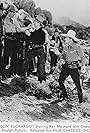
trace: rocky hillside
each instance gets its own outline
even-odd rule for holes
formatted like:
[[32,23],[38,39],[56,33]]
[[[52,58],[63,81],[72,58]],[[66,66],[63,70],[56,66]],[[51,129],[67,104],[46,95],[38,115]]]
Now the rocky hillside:
[[[58,91],[59,87],[58,80],[60,72],[60,68],[61,68],[60,64],[58,64],[53,74],[47,74],[47,78],[45,83],[40,84],[37,79],[37,76],[33,75],[28,76],[26,79],[17,76],[17,75],[8,79],[7,79],[1,83],[0,84],[0,122],[33,122],[37,121],[44,122],[59,122],[66,121],[71,122],[69,121],[80,122],[89,122],[90,120],[90,68],[88,65],[86,68],[86,73],[82,74],[81,75],[81,81],[83,92],[84,98],[84,102],[81,104],[78,103],[77,90],[71,78],[72,77],[68,77],[65,83],[66,88],[69,98],[69,100],[65,101],[59,101],[57,95],[58,97]],[[66,30],[65,32],[63,26],[62,28],[65,33],[68,29],[72,27],[73,28],[77,31],[77,35],[80,36],[82,32],[83,33],[82,38],[83,38],[87,37],[87,33],[89,36],[89,31],[87,31],[81,28],[76,28],[74,23],[73,21],[73,25],[70,25],[66,26]],[[46,69],[48,73],[50,66],[49,68],[50,63],[48,61],[46,64]],[[52,94],[52,98],[48,97]],[[86,57],[88,55],[88,51],[86,51],[87,53]]]
[[67,26],[71,25],[75,27],[84,29],[87,28],[83,25],[70,19],[69,17],[58,17],[60,18],[56,19],[55,23],[57,23],[61,25],[62,26],[63,25],[67,25]]
[[[87,73],[82,76],[84,77],[81,78],[84,97],[84,102],[81,104],[78,103],[77,90],[71,78],[72,77],[68,77],[65,83],[65,84],[69,98],[69,100],[67,101],[59,101],[57,98],[58,83],[58,79],[60,71],[60,68],[57,67],[53,73],[54,74],[47,75],[46,83],[44,83],[40,84],[37,79],[37,76],[31,75],[25,79],[18,77],[13,77],[9,79],[8,79],[0,85],[0,122],[36,122],[34,121],[43,122],[67,122],[65,121],[72,122],[88,122],[90,119],[90,74],[89,76],[90,69],[88,66],[87,69]],[[51,99],[47,98],[46,94],[50,94],[51,92],[53,97]]]

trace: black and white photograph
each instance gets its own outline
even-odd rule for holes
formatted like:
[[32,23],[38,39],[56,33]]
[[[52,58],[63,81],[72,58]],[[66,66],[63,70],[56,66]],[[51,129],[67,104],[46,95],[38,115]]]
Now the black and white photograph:
[[[59,123],[63,123],[67,122],[69,123],[76,122],[83,123],[90,122],[90,1],[88,0],[0,0],[0,122],[25,122],[29,123],[40,122],[53,123],[51,122]],[[89,128],[89,133],[90,131],[90,125]]]

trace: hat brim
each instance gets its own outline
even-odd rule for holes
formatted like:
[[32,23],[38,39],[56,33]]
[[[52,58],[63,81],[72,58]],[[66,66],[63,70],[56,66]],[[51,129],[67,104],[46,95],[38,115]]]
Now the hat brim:
[[18,14],[24,13],[22,14],[28,15],[28,13],[22,9],[20,9],[19,11],[18,9]]
[[78,38],[69,36],[70,35],[64,34],[60,34],[61,36],[73,38],[72,39],[77,42],[80,40]]
[[41,23],[43,24],[43,21],[45,21],[45,18],[41,17],[43,16],[38,15],[34,17],[36,18],[35,19]]

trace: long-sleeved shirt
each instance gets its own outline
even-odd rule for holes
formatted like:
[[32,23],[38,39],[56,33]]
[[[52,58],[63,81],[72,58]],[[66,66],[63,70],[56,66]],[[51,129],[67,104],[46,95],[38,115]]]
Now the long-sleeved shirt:
[[11,32],[15,33],[16,31],[16,27],[13,23],[8,16],[7,16],[5,20],[4,21],[4,25],[5,31],[6,33]]
[[75,44],[71,46],[66,44],[63,49],[63,54],[65,61],[70,62],[75,61],[79,61],[77,60],[81,59],[82,65],[85,65],[86,61],[84,54],[84,53],[81,48],[78,44]]

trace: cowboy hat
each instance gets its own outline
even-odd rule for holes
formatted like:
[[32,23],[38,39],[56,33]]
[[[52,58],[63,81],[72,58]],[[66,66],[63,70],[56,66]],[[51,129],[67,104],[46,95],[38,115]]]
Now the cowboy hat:
[[66,33],[68,34],[60,34],[65,37],[69,37],[73,39],[74,41],[78,42],[80,40],[74,36],[76,36],[76,32],[74,30],[70,30]]
[[41,23],[43,24],[43,23],[46,19],[40,15],[36,15],[38,16],[35,16],[35,19]]
[[28,13],[22,9],[20,9],[19,11],[18,9],[18,14],[24,13],[22,14],[28,15]]

